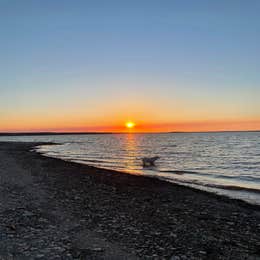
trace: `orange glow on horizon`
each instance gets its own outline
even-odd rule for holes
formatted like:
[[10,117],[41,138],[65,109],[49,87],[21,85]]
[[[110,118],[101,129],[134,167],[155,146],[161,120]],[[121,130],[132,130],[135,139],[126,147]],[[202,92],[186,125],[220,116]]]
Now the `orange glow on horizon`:
[[75,123],[71,122],[64,124],[61,122],[38,123],[33,124],[28,122],[27,126],[22,126],[22,124],[10,124],[3,128],[3,127],[0,128],[0,132],[116,132],[114,133],[123,132],[127,132],[131,131],[136,133],[141,132],[197,132],[224,131],[246,131],[250,130],[259,131],[260,129],[260,120],[254,120],[217,120],[211,121],[207,120],[203,121],[185,121],[183,122],[177,121],[173,123],[159,122],[152,122],[154,123],[138,121],[136,122],[129,121],[125,123],[116,121],[109,124],[105,122],[104,125],[95,124],[91,122],[87,122],[83,124],[79,122]]

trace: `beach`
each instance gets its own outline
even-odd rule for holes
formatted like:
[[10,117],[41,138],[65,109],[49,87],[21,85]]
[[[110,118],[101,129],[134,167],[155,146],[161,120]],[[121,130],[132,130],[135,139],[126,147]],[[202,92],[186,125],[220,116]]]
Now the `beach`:
[[122,173],[110,170],[106,170],[53,158],[45,157],[34,151],[34,147],[42,143],[36,143],[0,142],[0,217],[1,221],[0,230],[0,258],[33,259],[156,259],[260,259],[260,206],[251,205],[244,202],[151,178]]

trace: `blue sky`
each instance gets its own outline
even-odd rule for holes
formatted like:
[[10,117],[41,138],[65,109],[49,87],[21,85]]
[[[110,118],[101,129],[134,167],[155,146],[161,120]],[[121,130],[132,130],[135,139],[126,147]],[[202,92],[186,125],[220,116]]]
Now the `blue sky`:
[[[34,127],[28,123],[37,115],[47,117],[54,121],[59,116],[69,117],[72,124],[82,126],[82,121],[86,124],[109,124],[103,117],[134,117],[138,113],[147,117],[146,110],[155,109],[155,121],[167,123],[205,119],[220,120],[260,120],[260,106],[258,101],[260,94],[260,1],[253,0],[205,1],[144,0],[134,1],[64,1],[52,0],[38,1],[0,0],[0,91],[0,118],[5,125],[1,128],[11,129],[10,121],[20,121],[21,129],[27,130]],[[125,114],[118,115],[118,110],[126,110]],[[111,107],[103,104],[114,103]]]

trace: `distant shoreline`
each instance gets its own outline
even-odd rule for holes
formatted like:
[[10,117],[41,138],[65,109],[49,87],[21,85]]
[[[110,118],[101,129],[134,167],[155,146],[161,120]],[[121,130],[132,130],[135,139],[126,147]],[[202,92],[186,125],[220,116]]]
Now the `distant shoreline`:
[[101,134],[99,135],[110,134],[130,134],[128,133],[135,134],[164,134],[179,133],[183,134],[196,133],[237,133],[242,132],[240,133],[247,132],[260,132],[260,130],[247,130],[239,131],[235,130],[232,130],[228,131],[201,131],[185,132],[180,131],[160,132],[16,132],[0,132],[0,136],[35,136],[54,135],[96,135]]

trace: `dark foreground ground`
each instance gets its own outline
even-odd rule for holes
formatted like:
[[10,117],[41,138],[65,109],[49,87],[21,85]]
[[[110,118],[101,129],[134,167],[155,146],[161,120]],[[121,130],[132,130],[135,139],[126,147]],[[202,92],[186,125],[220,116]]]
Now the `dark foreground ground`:
[[154,179],[128,175],[44,157],[29,150],[36,144],[28,143],[0,143],[0,259],[143,259],[260,259],[260,209],[242,202],[171,184]]

